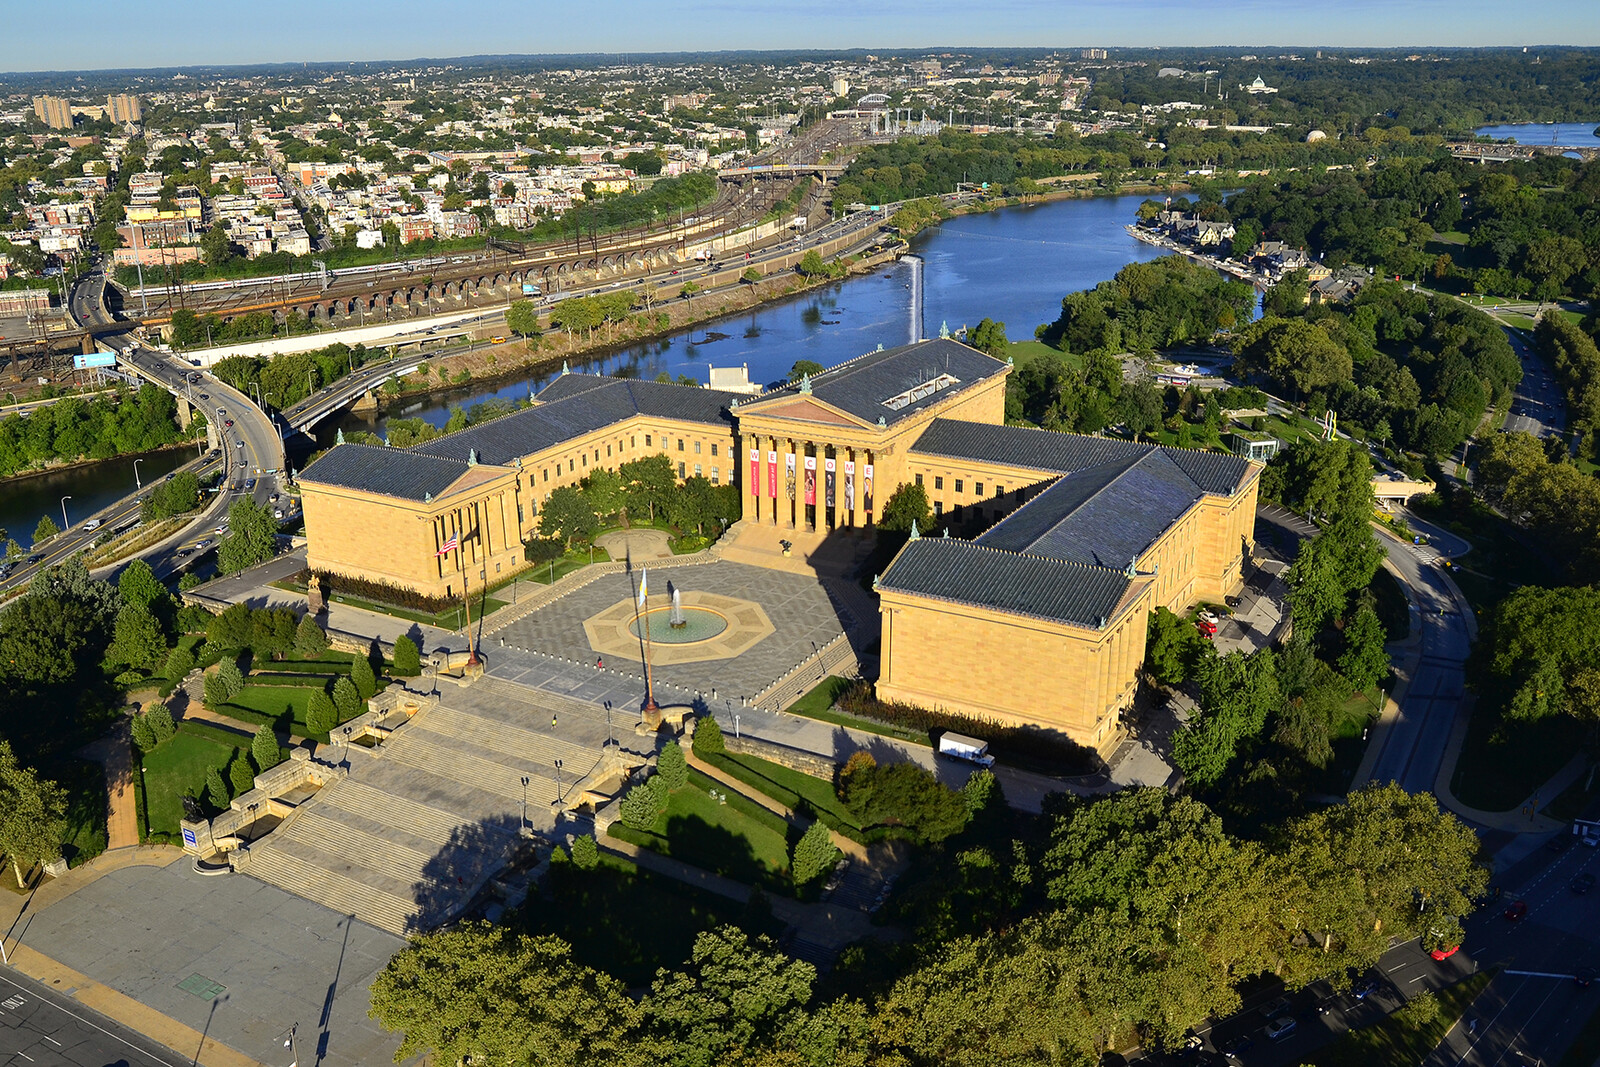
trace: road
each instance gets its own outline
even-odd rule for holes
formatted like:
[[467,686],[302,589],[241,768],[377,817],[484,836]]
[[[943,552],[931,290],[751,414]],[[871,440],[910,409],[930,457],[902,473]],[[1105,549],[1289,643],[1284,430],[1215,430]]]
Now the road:
[[1508,431],[1522,431],[1541,437],[1565,433],[1567,420],[1564,396],[1545,360],[1526,340],[1524,332],[1508,327],[1504,330],[1522,365],[1523,378],[1516,391],[1504,427]]
[[89,1009],[79,1002],[9,969],[0,974],[0,1064],[19,1067],[183,1067],[191,1060]]

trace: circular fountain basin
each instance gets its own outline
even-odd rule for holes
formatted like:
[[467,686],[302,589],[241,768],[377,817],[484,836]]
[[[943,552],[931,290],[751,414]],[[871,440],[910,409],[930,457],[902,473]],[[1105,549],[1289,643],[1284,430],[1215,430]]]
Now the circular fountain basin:
[[680,610],[685,624],[677,628],[671,625],[671,608],[651,609],[629,624],[628,631],[636,637],[642,637],[641,625],[648,627],[648,637],[653,643],[670,644],[688,644],[711,639],[723,633],[729,625],[726,617],[716,611],[695,607],[685,607]]

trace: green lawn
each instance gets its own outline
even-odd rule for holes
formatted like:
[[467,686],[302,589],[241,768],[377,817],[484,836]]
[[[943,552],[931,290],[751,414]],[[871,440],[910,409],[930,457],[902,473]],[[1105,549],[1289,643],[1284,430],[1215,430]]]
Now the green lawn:
[[786,709],[790,713],[833,724],[927,746],[929,742],[926,733],[848,714],[834,709],[833,705],[852,684],[851,680],[836,676],[828,676]]
[[1018,368],[1030,360],[1042,357],[1060,359],[1068,365],[1081,370],[1083,366],[1083,357],[1057,349],[1038,340],[1011,341],[1010,354]]
[[1311,1058],[1318,1067],[1411,1067],[1422,1062],[1436,1047],[1492,978],[1490,972],[1481,972],[1435,994],[1439,1005],[1437,1017],[1429,1021],[1419,1021],[1409,1016],[1405,1008],[1369,1027],[1347,1032]]
[[[1583,745],[1586,726],[1566,716],[1556,716],[1529,722],[1503,722],[1493,709],[1480,700],[1473,712],[1462,751],[1452,781],[1452,791],[1464,804],[1486,811],[1508,811],[1526,799],[1541,784],[1560,769]],[[1540,796],[1541,804],[1557,798]]]
[[[670,794],[668,806],[651,827],[640,831],[616,822],[608,832],[615,837],[695,865],[731,879],[787,893],[794,891],[789,876],[789,826],[782,818],[741,795],[691,769],[688,784]],[[725,803],[708,795],[711,789],[728,796]]]
[[659,967],[678,968],[689,958],[697,934],[727,924],[741,925],[750,934],[765,933],[775,937],[781,932],[781,924],[774,924],[769,913],[759,914],[728,898],[700,892],[674,879],[640,869],[624,858],[602,854],[598,868],[584,872],[568,864],[553,864],[544,884],[547,899],[529,902],[519,916],[528,933],[557,935],[572,945],[576,961],[611,973],[632,987],[647,987]]
[[108,792],[102,764],[85,760],[69,759],[41,769],[42,776],[54,781],[65,790],[67,797],[67,826],[63,844],[63,856],[71,866],[77,866],[103,852],[107,846],[107,818]]
[[214,768],[223,773],[226,782],[226,768],[239,748],[216,741],[212,735],[193,730],[190,724],[182,724],[174,737],[143,757],[143,775],[148,827],[152,834],[177,835],[183,814],[181,798],[185,794],[204,795],[207,770]]
[[276,730],[304,735],[306,710],[314,688],[307,686],[268,685],[247,683],[228,703],[213,710],[246,722],[271,724]]
[[859,822],[837,797],[833,783],[755,756],[722,752],[708,761],[725,773],[797,812],[821,818],[828,826],[857,838],[861,832]]

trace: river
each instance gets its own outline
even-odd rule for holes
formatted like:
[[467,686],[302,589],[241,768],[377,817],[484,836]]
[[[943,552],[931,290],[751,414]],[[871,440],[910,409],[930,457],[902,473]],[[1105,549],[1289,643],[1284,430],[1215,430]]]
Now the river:
[[[924,335],[935,336],[943,323],[953,331],[988,317],[1005,323],[1011,340],[1030,339],[1039,324],[1055,321],[1064,295],[1109,279],[1126,263],[1157,258],[1163,251],[1135,240],[1125,231],[1144,195],[1057,201],[958,217],[918,234],[911,245],[924,262]],[[706,380],[709,366],[747,365],[752,382],[784,380],[795,360],[811,359],[827,367],[876,349],[904,344],[910,339],[912,266],[903,263],[704,324],[591,361],[574,361],[573,370],[653,379],[662,372]],[[329,445],[337,429],[383,433],[387,417],[419,418],[443,426],[452,407],[467,406],[492,398],[525,399],[553,376],[547,372],[493,385],[470,385],[391,406],[378,418],[347,413],[319,427],[320,444]]]
[[33,531],[41,518],[49,514],[58,525],[62,520],[62,498],[70,496],[66,503],[68,521],[77,523],[135,490],[135,461],[139,477],[145,486],[196,457],[193,446],[164,450],[135,457],[127,456],[6,481],[0,493],[0,527],[25,548],[31,547]]
[[1475,130],[1475,134],[1499,140],[1514,139],[1517,143],[1530,146],[1555,144],[1562,147],[1587,147],[1600,146],[1600,138],[1595,135],[1596,123],[1530,123],[1484,126]]

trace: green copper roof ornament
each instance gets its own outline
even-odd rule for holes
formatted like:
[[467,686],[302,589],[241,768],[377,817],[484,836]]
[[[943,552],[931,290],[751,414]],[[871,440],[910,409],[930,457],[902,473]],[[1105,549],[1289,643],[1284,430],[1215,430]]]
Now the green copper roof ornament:
[[941,321],[941,326],[939,332],[939,337],[942,339],[949,339],[951,335],[947,321]]
[[561,375],[566,375],[570,373],[568,362],[564,359],[561,370]]
[[881,352],[885,349],[881,342],[877,344],[875,351]]
[[425,491],[423,499],[425,503],[431,503],[433,498],[430,492]]
[[342,445],[346,443],[342,430],[342,427],[336,431],[336,445]]
[[913,541],[920,540],[921,536],[916,520],[913,518],[909,536],[909,540]]
[[734,397],[730,400],[729,407],[730,412],[736,411],[739,405],[738,397]]
[[886,418],[881,415],[878,418],[878,422],[877,424],[880,429],[886,428]]
[[809,373],[802,375],[799,391],[802,395],[811,395],[813,392]]
[[1015,367],[1014,357],[1009,354],[1006,359],[1006,363],[1008,367]]
[[476,466],[479,462],[477,453],[475,449],[469,449],[469,452],[467,462],[469,466]]
[[875,574],[872,581],[872,590],[876,593],[879,589],[879,583],[881,578],[881,574]]
[[1125,570],[1125,577],[1131,579],[1137,577],[1136,558],[1129,559],[1129,561]]

